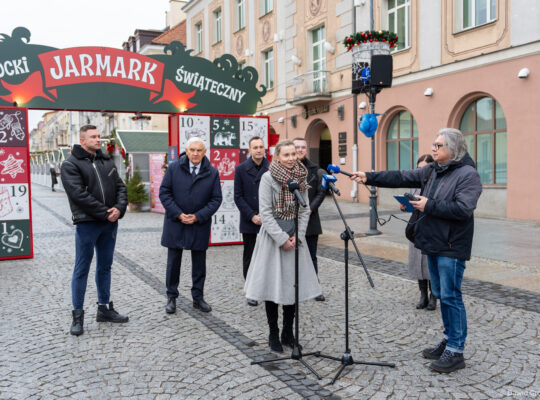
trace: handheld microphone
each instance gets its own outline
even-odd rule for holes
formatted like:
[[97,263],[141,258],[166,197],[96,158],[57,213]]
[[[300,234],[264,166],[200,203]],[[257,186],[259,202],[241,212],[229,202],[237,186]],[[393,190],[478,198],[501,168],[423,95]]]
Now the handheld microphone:
[[299,184],[296,180],[292,179],[288,179],[287,182],[287,186],[289,191],[294,194],[297,199],[299,203],[302,207],[306,207],[307,206],[305,201],[299,190],[300,189],[300,185]]
[[335,193],[339,196],[340,196],[340,192],[334,184],[335,183],[332,183],[337,181],[336,177],[332,175],[323,174],[322,179],[322,183],[321,185],[324,190],[326,190],[329,188]]
[[339,166],[334,164],[329,164],[327,168],[327,170],[330,174],[339,173],[343,174],[349,177],[350,177],[354,176],[352,174],[341,170]]

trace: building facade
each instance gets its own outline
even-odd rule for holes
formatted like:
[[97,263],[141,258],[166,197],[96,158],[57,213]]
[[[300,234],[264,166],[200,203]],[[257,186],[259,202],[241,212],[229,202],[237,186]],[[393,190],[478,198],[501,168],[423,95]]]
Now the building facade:
[[[538,112],[540,80],[537,76],[540,57],[540,5],[526,0],[348,0],[333,2],[325,0],[282,1],[278,0],[192,0],[185,6],[187,47],[194,49],[192,54],[211,59],[226,53],[234,54],[240,64],[254,66],[259,72],[259,82],[269,89],[258,111],[269,115],[273,130],[283,138],[304,137],[308,141],[311,159],[324,167],[330,162],[338,164],[345,170],[371,170],[371,141],[357,130],[357,117],[369,110],[369,101],[363,94],[355,98],[351,93],[351,72],[352,56],[342,44],[343,38],[353,33],[370,29],[395,31],[400,38],[393,52],[393,86],[378,93],[374,111],[381,113],[375,140],[375,166],[377,170],[414,168],[417,156],[430,152],[435,133],[442,127],[459,128],[465,133],[471,155],[476,161],[484,188],[476,215],[540,221],[540,179],[527,179],[527,172],[540,168],[540,160],[534,152],[540,141],[535,132],[540,121]],[[369,192],[340,177],[343,198],[363,202],[368,202]],[[379,205],[396,206],[392,197],[396,190],[380,189]]]

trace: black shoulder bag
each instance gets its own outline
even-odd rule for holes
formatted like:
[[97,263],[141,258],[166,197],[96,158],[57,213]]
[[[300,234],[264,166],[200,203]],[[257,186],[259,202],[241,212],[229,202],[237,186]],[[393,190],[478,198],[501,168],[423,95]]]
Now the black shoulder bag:
[[[405,229],[405,234],[408,240],[414,243],[416,225],[420,218],[421,211],[415,209],[412,214],[409,220]],[[423,194],[424,189],[434,167],[430,165],[430,168],[427,168],[422,180],[422,185],[420,195],[424,195]]]

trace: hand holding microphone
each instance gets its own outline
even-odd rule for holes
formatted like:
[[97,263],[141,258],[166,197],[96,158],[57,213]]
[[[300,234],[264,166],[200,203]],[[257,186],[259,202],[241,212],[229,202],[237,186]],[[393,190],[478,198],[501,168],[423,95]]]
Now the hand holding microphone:
[[349,177],[354,181],[360,183],[365,184],[365,183],[367,179],[365,172],[361,172],[361,171],[352,173],[346,172],[341,170],[340,167],[334,164],[329,164],[327,168],[327,170],[330,174],[339,173],[343,174]]

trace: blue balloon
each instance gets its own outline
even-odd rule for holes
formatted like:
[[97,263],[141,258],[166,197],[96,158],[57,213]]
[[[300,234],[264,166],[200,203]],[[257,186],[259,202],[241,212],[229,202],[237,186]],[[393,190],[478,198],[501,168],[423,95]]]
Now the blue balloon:
[[377,116],[381,115],[377,113],[370,114],[372,113],[367,113],[361,116],[361,120],[359,124],[359,128],[363,133],[366,137],[370,138],[374,136],[378,126]]

